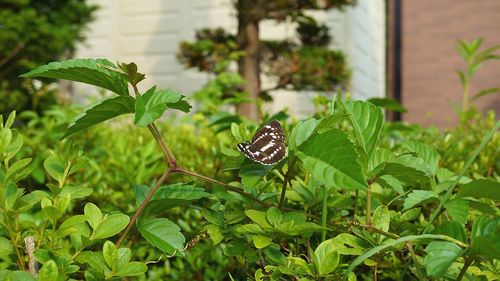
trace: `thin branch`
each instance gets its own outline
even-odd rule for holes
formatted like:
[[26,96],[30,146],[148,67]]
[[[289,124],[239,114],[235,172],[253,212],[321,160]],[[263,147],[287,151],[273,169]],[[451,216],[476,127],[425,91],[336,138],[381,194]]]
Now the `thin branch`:
[[464,265],[458,275],[456,281],[461,281],[462,279],[465,275],[469,267],[473,262],[474,261],[473,258],[469,257],[468,256],[465,260]]
[[134,224],[144,209],[151,199],[153,195],[159,188],[168,177],[170,175],[171,171],[170,169],[167,169],[156,183],[154,187],[150,190],[146,197],[141,204],[134,214],[129,223],[127,227],[120,237],[116,243],[116,247],[119,248],[123,241]]
[[366,201],[366,221],[367,225],[371,225],[372,224],[371,217],[371,201],[372,197],[371,190],[371,185],[368,185]]
[[244,197],[249,199],[259,204],[264,207],[269,207],[270,205],[263,201],[257,198],[250,194],[243,191],[236,187],[232,186],[211,178],[187,170],[180,167],[176,167],[172,172],[179,173],[196,177],[208,182],[216,184],[230,191],[236,192]]
[[286,197],[287,183],[288,185],[290,175],[291,173],[291,169],[293,166],[295,162],[296,161],[290,161],[290,166],[289,164],[288,169],[284,177],[282,189],[279,204],[279,209],[281,210],[283,209]]

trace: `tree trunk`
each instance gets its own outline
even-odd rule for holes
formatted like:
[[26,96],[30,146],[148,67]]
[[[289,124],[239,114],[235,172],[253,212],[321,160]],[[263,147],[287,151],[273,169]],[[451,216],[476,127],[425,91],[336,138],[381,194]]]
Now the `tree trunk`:
[[[259,96],[261,90],[260,79],[260,64],[259,41],[259,18],[256,14],[257,7],[254,0],[238,0],[237,8],[238,10],[238,29],[237,38],[236,38],[239,49],[246,53],[238,60],[238,69],[239,73],[245,80],[244,91],[248,92],[248,97],[256,100]],[[242,103],[238,108],[239,113],[253,120],[258,120],[258,111],[256,103]]]

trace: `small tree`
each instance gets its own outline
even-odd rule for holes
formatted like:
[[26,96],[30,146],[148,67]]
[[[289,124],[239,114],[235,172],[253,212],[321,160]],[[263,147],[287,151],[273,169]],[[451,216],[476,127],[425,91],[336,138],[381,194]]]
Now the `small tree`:
[[[2,1],[0,13],[0,112],[5,113],[13,110],[38,109],[37,104],[48,97],[32,96],[33,90],[33,85],[25,80],[17,78],[22,74],[39,65],[58,60],[65,56],[69,56],[74,52],[75,43],[83,39],[82,32],[86,24],[91,21],[93,12],[97,7],[86,4],[84,0],[62,0],[42,1],[36,0],[10,1]],[[52,104],[53,100],[48,102]]]
[[[232,35],[220,28],[213,30],[205,29],[197,32],[195,42],[182,42],[178,58],[188,67],[196,67],[201,71],[219,74],[227,71],[231,61],[236,61],[238,66],[238,73],[245,80],[240,91],[235,91],[233,87],[230,92],[226,92],[221,96],[244,92],[250,98],[255,100],[266,95],[267,91],[282,88],[324,90],[333,90],[346,85],[350,75],[343,52],[327,49],[330,39],[328,28],[305,14],[306,10],[341,8],[347,5],[352,5],[354,1],[344,0],[274,0],[270,1],[236,0],[234,5],[237,12],[238,24],[237,35]],[[259,38],[259,23],[266,18],[280,22],[288,20],[298,23],[297,31],[300,42],[296,42],[292,40],[278,41],[264,41]],[[239,105],[239,113],[256,120],[258,113],[256,103],[245,102]],[[276,83],[273,88],[262,90],[260,76],[262,71],[276,78]]]

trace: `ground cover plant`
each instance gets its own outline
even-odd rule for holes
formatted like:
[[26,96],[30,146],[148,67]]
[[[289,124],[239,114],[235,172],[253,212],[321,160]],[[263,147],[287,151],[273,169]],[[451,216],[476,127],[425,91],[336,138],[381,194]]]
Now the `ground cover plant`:
[[[500,122],[494,123],[466,157],[464,165],[455,170],[442,167],[441,156],[436,148],[423,142],[402,139],[386,144],[387,133],[382,109],[371,102],[345,100],[338,96],[332,100],[323,114],[294,123],[288,122],[286,115],[268,116],[258,124],[240,119],[223,132],[209,144],[221,158],[219,172],[209,174],[174,150],[175,130],[162,133],[156,123],[166,110],[188,111],[190,107],[181,94],[153,87],[141,94],[136,86],[144,77],[134,64],[114,64],[106,60],[83,59],[59,62],[40,67],[24,75],[28,77],[47,77],[73,80],[101,87],[117,94],[90,106],[71,123],[64,134],[66,138],[57,154],[47,155],[42,164],[51,181],[35,191],[25,189],[21,180],[32,173],[29,159],[22,156],[22,137],[12,126],[15,114],[2,123],[0,154],[2,158],[0,205],[2,209],[1,276],[11,280],[29,280],[38,274],[38,280],[88,279],[158,278],[157,265],[184,261],[195,266],[197,262],[188,259],[200,246],[214,249],[211,261],[228,271],[205,271],[197,280],[390,280],[437,280],[495,280],[499,275],[500,238],[500,222],[497,205],[500,198],[498,176],[494,171],[486,178],[468,172],[478,156],[496,136]],[[124,177],[138,182],[127,191],[134,196],[132,209],[122,203],[108,204],[103,197],[93,203],[82,201],[97,192],[80,181],[79,175],[93,169],[91,155],[84,156],[81,151],[86,130],[99,123],[124,114],[133,114],[135,126],[148,128],[158,146],[146,145],[138,135],[137,142],[139,158],[149,159],[147,172],[138,177],[140,170],[123,170]],[[280,121],[285,130],[287,149],[286,159],[273,166],[264,166],[247,159],[235,150],[235,145],[251,139],[256,130],[273,119]],[[126,160],[115,156],[119,165],[127,165]],[[194,219],[204,225],[189,225]],[[127,84],[132,85],[133,93],[129,93]],[[103,176],[102,181],[113,181]],[[103,212],[101,204],[108,206]],[[34,263],[40,264],[39,272]]]

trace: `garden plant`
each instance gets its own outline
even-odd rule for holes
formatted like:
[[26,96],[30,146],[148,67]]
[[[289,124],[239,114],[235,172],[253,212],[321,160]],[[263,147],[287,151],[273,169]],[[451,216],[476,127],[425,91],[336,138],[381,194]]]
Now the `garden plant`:
[[[65,130],[51,119],[32,119],[23,133],[13,128],[15,113],[0,122],[0,180],[1,236],[0,240],[1,280],[129,280],[135,278],[157,280],[166,274],[178,280],[399,280],[495,280],[499,275],[500,239],[498,160],[497,132],[500,122],[491,121],[473,147],[466,151],[463,165],[449,167],[433,143],[402,137],[392,124],[386,124],[382,108],[368,101],[351,101],[336,95],[329,102],[325,110],[308,119],[293,122],[282,112],[256,123],[239,118],[229,126],[217,127],[215,123],[228,122],[221,119],[196,121],[210,134],[205,145],[198,142],[204,136],[190,129],[194,139],[173,128],[171,117],[160,119],[166,110],[190,111],[191,106],[180,93],[153,87],[141,93],[137,85],[145,78],[134,64],[114,64],[104,59],[80,59],[51,63],[37,68],[22,76],[64,79],[90,84],[111,91],[114,96],[95,102],[76,117]],[[286,152],[284,159],[274,165],[263,165],[246,158],[236,150],[236,144],[251,140],[256,130],[276,119],[284,129]],[[89,147],[100,132],[86,135],[97,124],[128,113],[134,116],[134,123],[140,130],[117,124],[116,134],[130,135],[126,142],[114,138],[114,133]],[[52,126],[46,137],[57,143],[45,144],[52,152],[23,147],[23,134],[29,135],[30,126]],[[101,167],[99,161],[107,161],[113,168],[103,173],[94,173]],[[183,277],[182,268],[188,265],[199,270]],[[494,158],[480,163],[488,168],[476,168],[478,156]],[[156,144],[145,141],[144,127],[148,129]],[[190,259],[190,255],[208,257],[200,260]],[[128,188],[120,187],[125,181],[133,182]],[[485,149],[490,149],[493,155],[483,155]],[[91,148],[86,156],[82,148]],[[170,268],[158,269],[162,264]],[[209,262],[217,265],[213,270]]]

